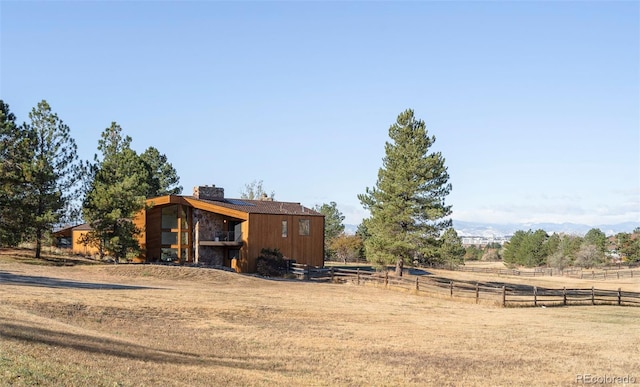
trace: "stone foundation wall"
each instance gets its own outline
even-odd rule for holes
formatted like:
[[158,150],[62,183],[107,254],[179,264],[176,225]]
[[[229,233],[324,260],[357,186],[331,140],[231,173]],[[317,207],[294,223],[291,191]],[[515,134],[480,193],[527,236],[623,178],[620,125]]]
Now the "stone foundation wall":
[[222,247],[204,246],[200,246],[199,241],[214,241],[216,236],[222,233],[224,225],[222,215],[214,214],[197,209],[193,209],[193,231],[195,255],[196,262],[208,265],[224,265],[224,251]]

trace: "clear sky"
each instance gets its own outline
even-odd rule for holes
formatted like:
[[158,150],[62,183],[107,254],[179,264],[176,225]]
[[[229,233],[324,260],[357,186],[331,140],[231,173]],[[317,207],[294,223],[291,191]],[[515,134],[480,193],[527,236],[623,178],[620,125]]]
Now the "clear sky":
[[453,189],[446,202],[453,206],[453,220],[492,222],[572,222],[596,225],[640,220],[640,2],[576,2],[152,2],[46,2],[0,1],[0,95],[21,121],[28,121],[28,112],[43,98],[70,128],[82,159],[92,159],[101,132],[116,120],[139,153],[151,145],[165,153],[178,172],[187,195],[195,185],[214,184],[224,188],[227,197],[239,197],[246,183],[262,179],[267,192],[275,191],[276,200],[300,202],[309,207],[335,200],[349,224],[357,224],[367,215],[356,196],[375,184],[390,126],[401,111],[411,107],[437,140],[432,149],[444,153]]

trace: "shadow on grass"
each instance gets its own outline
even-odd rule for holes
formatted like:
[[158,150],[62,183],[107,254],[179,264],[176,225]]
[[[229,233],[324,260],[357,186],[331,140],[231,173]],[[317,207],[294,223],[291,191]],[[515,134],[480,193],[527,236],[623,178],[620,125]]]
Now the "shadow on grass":
[[19,248],[0,248],[0,258],[5,261],[11,261],[23,264],[43,266],[64,266],[87,265],[101,265],[105,263],[77,255],[65,253],[59,254],[48,252],[44,250],[40,258],[35,258],[35,252],[33,249]]
[[139,286],[102,283],[81,282],[77,281],[65,280],[57,278],[35,276],[21,275],[0,271],[0,285],[7,284],[13,285],[58,288],[85,289],[127,290],[146,289],[156,289],[158,288]]
[[0,336],[5,340],[12,340],[30,344],[37,344],[69,349],[92,354],[111,356],[129,360],[161,363],[206,366],[219,366],[252,370],[279,371],[280,366],[272,363],[270,358],[242,355],[238,355],[238,358],[214,358],[215,354],[200,354],[178,351],[159,349],[113,339],[58,331],[42,328],[38,326],[31,326],[0,318]]

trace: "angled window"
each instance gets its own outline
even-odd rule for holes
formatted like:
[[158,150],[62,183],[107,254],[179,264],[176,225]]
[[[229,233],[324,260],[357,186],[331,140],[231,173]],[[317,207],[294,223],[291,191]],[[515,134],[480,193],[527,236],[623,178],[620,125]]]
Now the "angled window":
[[304,236],[308,236],[310,232],[310,223],[309,219],[299,219],[299,235]]

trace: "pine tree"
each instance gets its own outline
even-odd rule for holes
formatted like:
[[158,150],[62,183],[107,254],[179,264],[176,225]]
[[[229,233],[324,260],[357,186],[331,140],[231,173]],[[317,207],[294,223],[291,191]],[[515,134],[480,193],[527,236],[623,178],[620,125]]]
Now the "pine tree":
[[444,157],[440,152],[429,152],[435,140],[435,136],[429,136],[424,121],[414,118],[414,112],[409,109],[398,115],[396,123],[389,128],[390,142],[386,142],[383,166],[379,169],[377,182],[375,187],[358,196],[364,207],[370,211],[371,216],[366,223],[370,237],[365,240],[367,258],[382,264],[395,262],[397,275],[402,275],[403,264],[412,260],[419,254],[429,257],[437,254],[441,232],[452,225],[451,220],[445,218],[451,214],[451,206],[445,205],[445,197],[449,194],[451,187]]
[[345,227],[343,223],[345,216],[338,210],[336,202],[331,202],[328,204],[325,203],[320,206],[316,205],[314,208],[315,211],[319,212],[325,216],[324,223],[325,256],[329,258],[334,255],[335,251],[331,246],[334,239],[341,235],[344,231]]
[[150,181],[148,183],[149,187],[149,191],[146,196],[149,198],[167,195],[179,195],[182,191],[182,186],[179,185],[179,178],[175,169],[168,161],[166,155],[162,154],[154,147],[150,147],[139,156],[146,165],[149,172]]
[[30,209],[25,226],[32,232],[36,242],[35,257],[40,258],[42,243],[46,233],[52,230],[55,225],[60,223],[71,211],[70,205],[73,198],[73,188],[79,180],[79,165],[75,141],[70,135],[70,130],[51,109],[47,102],[43,100],[29,113],[30,123],[26,127],[29,152],[31,159],[26,178],[28,187],[25,200],[26,207]]
[[454,228],[448,228],[443,234],[441,240],[441,245],[439,251],[442,262],[450,268],[456,267],[461,264],[464,264],[464,256],[466,252],[461,240]]
[[146,195],[149,191],[149,172],[147,166],[130,146],[131,140],[130,136],[122,137],[122,128],[115,122],[103,132],[97,149],[103,154],[100,160],[96,154],[92,168],[93,179],[83,205],[83,215],[90,224],[92,228],[83,242],[98,247],[102,258],[106,254],[113,256],[116,262],[130,254],[138,254],[140,246],[136,237],[140,232],[133,221],[136,214],[145,208],[145,201]]
[[31,157],[29,150],[29,132],[22,126],[17,126],[15,115],[10,112],[9,105],[0,99],[0,246],[15,246],[23,239],[27,230],[26,226],[27,221],[26,217],[30,214],[30,209],[26,207],[27,179]]

